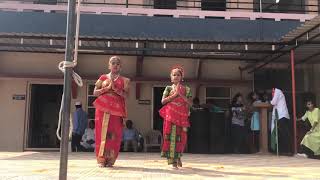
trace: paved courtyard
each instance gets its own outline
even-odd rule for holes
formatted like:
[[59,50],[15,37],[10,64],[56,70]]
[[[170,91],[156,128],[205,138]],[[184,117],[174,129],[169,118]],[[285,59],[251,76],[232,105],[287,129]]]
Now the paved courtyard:
[[[315,160],[296,157],[279,157],[268,155],[209,155],[185,154],[183,158],[184,167],[176,171],[166,164],[165,159],[160,158],[158,153],[121,153],[119,158],[114,168],[109,169],[105,168],[97,168],[94,153],[70,153],[69,159],[68,179],[99,180],[104,180],[109,179],[116,180],[121,179],[125,180],[144,179],[188,179],[192,180],[213,179],[241,179],[245,180],[256,179],[292,179],[313,180],[320,179],[320,160]],[[21,153],[5,152],[0,152],[0,180],[5,179],[37,180],[40,179],[58,179],[59,161],[59,152],[25,152]]]

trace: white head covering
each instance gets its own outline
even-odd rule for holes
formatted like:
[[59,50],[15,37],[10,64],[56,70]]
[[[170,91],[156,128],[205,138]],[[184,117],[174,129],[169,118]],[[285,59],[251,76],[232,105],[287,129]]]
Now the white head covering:
[[81,105],[83,104],[79,101],[78,100],[75,104],[77,107],[77,105]]

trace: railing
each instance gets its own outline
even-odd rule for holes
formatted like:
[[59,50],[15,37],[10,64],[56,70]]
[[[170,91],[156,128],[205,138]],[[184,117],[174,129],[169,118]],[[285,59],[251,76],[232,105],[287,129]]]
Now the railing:
[[[274,2],[277,0],[83,0],[82,4],[90,6],[105,6],[133,8],[140,8],[163,9],[181,9],[198,10],[221,11],[243,11],[260,12],[260,9],[262,12],[277,13],[286,13],[309,14],[318,14],[320,6],[318,0],[282,0],[278,3]],[[62,4],[67,3],[67,0],[35,0],[34,3]]]
[[[244,19],[253,20],[262,18],[263,19],[272,19],[276,21],[287,20],[298,20],[302,22],[314,18],[318,13],[318,0],[291,0],[294,1],[299,1],[301,5],[293,4],[288,5],[284,2],[287,0],[280,0],[279,4],[276,3],[266,2],[271,0],[261,0],[261,7],[258,0],[236,0],[227,0],[227,2],[220,0],[148,0],[82,0],[81,13],[100,14],[106,14],[132,16],[166,16],[178,18],[210,18],[233,19]],[[67,9],[67,0],[27,0],[23,1],[4,1],[0,2],[0,11],[30,11],[56,13],[62,12],[65,13]]]

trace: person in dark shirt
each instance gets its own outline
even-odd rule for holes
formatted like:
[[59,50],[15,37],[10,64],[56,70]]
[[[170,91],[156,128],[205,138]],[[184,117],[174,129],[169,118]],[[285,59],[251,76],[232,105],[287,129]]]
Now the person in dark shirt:
[[231,116],[232,114],[231,123],[231,132],[233,145],[233,149],[234,153],[239,153],[243,152],[244,147],[246,140],[246,130],[245,126],[246,110],[245,106],[243,104],[243,98],[242,94],[238,93],[234,96],[234,97],[232,101],[231,108]]
[[71,144],[72,148],[72,152],[80,151],[81,147],[80,142],[84,133],[88,123],[87,114],[82,108],[82,106],[81,102],[76,102],[75,107],[76,105],[76,111],[74,112],[73,119],[73,123],[72,138],[72,142]]

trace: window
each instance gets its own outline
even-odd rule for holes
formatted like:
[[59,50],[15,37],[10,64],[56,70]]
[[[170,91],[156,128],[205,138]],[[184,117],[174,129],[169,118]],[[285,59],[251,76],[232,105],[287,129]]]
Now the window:
[[201,0],[201,10],[219,11],[225,11],[226,9],[226,0]]
[[[308,8],[308,7],[305,2],[305,0],[280,0],[278,4],[274,1],[263,1],[262,4],[262,12],[270,12],[289,13],[304,13],[306,12],[306,8]],[[254,10],[255,12],[259,12],[260,10],[260,1],[258,0],[254,0]],[[312,7],[311,5],[310,7]]]
[[93,95],[93,93],[95,86],[94,84],[88,84],[87,95],[87,104],[88,102],[87,106],[88,120],[91,121],[89,120],[94,120],[95,118],[95,106],[94,108],[93,103],[96,98],[97,97]]
[[56,5],[58,1],[59,0],[35,0],[34,3],[35,4],[45,4]]
[[227,109],[230,103],[231,97],[231,88],[229,87],[207,87],[206,90],[206,103],[209,104],[213,104],[223,109]]
[[154,0],[154,9],[177,9],[177,0]]

